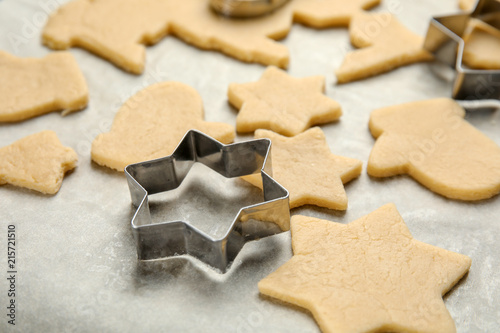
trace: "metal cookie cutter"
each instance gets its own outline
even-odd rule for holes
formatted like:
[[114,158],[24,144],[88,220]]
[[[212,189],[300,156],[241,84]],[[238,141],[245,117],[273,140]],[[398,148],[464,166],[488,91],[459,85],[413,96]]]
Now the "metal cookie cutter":
[[284,4],[287,0],[210,0],[210,4],[215,11],[223,15],[227,16],[240,18],[260,16],[271,12]]
[[496,0],[479,0],[476,5],[475,9],[470,12],[447,16],[435,17],[431,20],[427,33],[424,45],[425,49],[434,54],[436,59],[454,68],[456,73],[455,74],[452,97],[456,99],[461,100],[471,100],[500,99],[500,70],[477,70],[464,67],[462,61],[465,43],[463,37],[471,18],[476,18],[497,29],[500,29],[500,3]]
[[[214,267],[224,273],[246,242],[288,230],[290,225],[289,192],[271,177],[272,172],[270,156],[271,140],[261,139],[225,145],[196,130],[189,130],[172,155],[159,159],[128,165],[125,170],[133,205],[138,208],[131,222],[139,260],[159,259],[176,255],[189,254]],[[264,197],[264,202],[242,208],[223,237],[215,239],[184,221],[177,221],[152,224],[148,201],[148,195],[171,190],[178,188],[195,162],[202,163],[227,178],[239,177],[260,172],[262,177]]]

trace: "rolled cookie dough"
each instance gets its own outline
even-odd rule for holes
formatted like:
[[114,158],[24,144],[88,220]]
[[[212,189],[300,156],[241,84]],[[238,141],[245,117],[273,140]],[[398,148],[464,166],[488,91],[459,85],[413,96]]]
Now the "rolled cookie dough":
[[500,69],[500,31],[478,20],[471,20],[468,31],[464,37],[465,44],[463,56],[463,64],[471,68],[478,69]]
[[344,83],[362,79],[389,71],[399,67],[417,62],[430,60],[432,57],[428,52],[423,49],[423,38],[415,34],[402,25],[393,14],[385,13],[381,13],[371,14],[363,12],[358,12],[352,19],[349,29],[351,43],[356,47],[361,49],[347,53],[343,62],[336,72],[338,83]]
[[63,115],[75,111],[83,109],[88,104],[88,89],[84,78],[73,56],[68,52],[49,53],[45,58],[18,58],[0,50],[0,122],[13,122],[27,119],[53,111],[63,110]]
[[184,84],[177,82],[165,82],[152,85],[139,92],[124,103],[116,115],[110,132],[98,135],[92,145],[92,160],[101,165],[121,171],[129,164],[163,157],[171,154],[187,131],[191,129],[197,129],[224,143],[231,143],[235,136],[234,128],[230,124],[206,122],[203,119],[203,108],[202,101],[196,90]]
[[284,68],[288,66],[289,57],[287,48],[281,44],[274,41],[286,37],[294,20],[301,23],[316,27],[324,27],[338,25],[347,25],[351,16],[363,9],[368,9],[378,4],[381,0],[355,0],[347,2],[343,0],[294,0],[270,15],[250,20],[230,19],[216,15],[209,7],[209,0],[74,0],[60,7],[50,18],[43,31],[43,43],[53,49],[66,49],[73,46],[82,47],[112,62],[125,70],[138,74],[143,72],[145,60],[145,45],[154,44],[168,34],[172,34],[191,44],[203,49],[217,50],[243,61],[274,65]]
[[302,78],[293,78],[283,71],[275,67],[268,67],[259,80],[255,82],[240,84],[233,83],[229,85],[228,94],[229,102],[240,110],[237,117],[237,132],[252,132],[258,129],[269,129],[281,134],[289,136],[297,135],[313,125],[336,121],[342,114],[341,107],[337,102],[324,95],[325,85],[325,78],[321,76],[314,76]]
[[291,226],[293,257],[286,263],[259,283],[259,290],[263,294],[310,310],[323,332],[396,332],[451,333],[456,331],[453,320],[446,308],[442,298],[469,270],[472,260],[467,256],[442,249],[415,240],[393,204],[388,204],[369,214],[346,225],[304,216],[292,216]]
[[377,140],[370,155],[367,168],[368,174],[377,177],[388,177],[400,174],[408,174],[429,189],[448,198],[464,200],[477,200],[489,198],[500,192],[500,147],[494,142],[464,120],[465,110],[453,100],[444,98],[409,103],[383,108],[373,111],[370,117],[369,127],[372,134]]
[[[347,210],[348,201],[343,184],[348,182],[360,175],[362,167],[362,162],[356,159],[339,156],[332,154],[329,148],[323,131],[316,127],[289,139],[267,130],[256,130],[255,139],[268,138],[272,140],[271,158],[273,170],[273,178],[288,190],[290,194],[290,209],[308,204],[339,210]],[[258,187],[262,188],[262,181],[260,175],[243,176],[243,179]]]
[[78,157],[74,150],[61,144],[55,132],[46,130],[26,137],[19,140],[6,147],[0,148],[0,185],[8,183],[17,186],[23,187],[41,192],[47,194],[54,194],[58,192],[61,186],[64,175],[66,172],[75,168],[77,163]]

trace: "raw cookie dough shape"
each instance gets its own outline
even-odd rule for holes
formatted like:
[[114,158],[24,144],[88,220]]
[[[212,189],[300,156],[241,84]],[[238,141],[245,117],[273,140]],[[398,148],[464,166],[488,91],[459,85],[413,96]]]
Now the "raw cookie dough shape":
[[193,88],[178,82],[162,82],[150,86],[128,99],[119,110],[116,115],[110,132],[98,135],[92,145],[92,160],[99,164],[122,172],[127,165],[171,155],[179,142],[188,130],[195,129],[205,133],[223,143],[231,143],[235,136],[234,128],[230,124],[207,122],[203,121],[203,105],[200,96]]
[[489,198],[500,192],[500,147],[487,137],[464,120],[465,110],[453,100],[444,98],[408,103],[379,109],[372,112],[369,125],[372,135],[377,139],[370,155],[367,170],[372,177],[388,177],[406,173],[431,190],[448,198],[472,201]]
[[465,43],[462,62],[467,66],[474,69],[500,69],[500,59],[498,55],[500,54],[500,31],[481,21],[473,19],[468,28],[469,30],[463,38]]
[[[145,61],[145,45],[154,44],[168,34],[172,34],[191,44],[203,49],[217,50],[242,61],[255,62],[287,68],[289,56],[287,47],[275,41],[284,38],[288,33],[294,20],[315,27],[324,27],[347,24],[349,17],[363,8],[367,9],[378,4],[381,0],[358,0],[347,3],[340,0],[295,0],[270,15],[250,20],[236,20],[219,16],[209,9],[209,0],[75,0],[60,7],[50,18],[42,33],[43,43],[52,49],[67,49],[73,46],[82,47],[110,61],[119,67],[133,73],[138,74],[143,73]],[[344,9],[335,11],[339,7]]]
[[302,78],[293,78],[283,71],[275,67],[268,67],[259,81],[241,84],[231,83],[228,90],[228,98],[230,103],[240,110],[236,120],[238,132],[252,132],[258,129],[269,129],[281,134],[289,136],[297,135],[313,125],[336,121],[342,114],[341,107],[337,102],[324,95],[325,85],[325,78],[321,76],[314,76]]
[[356,47],[361,49],[347,53],[343,62],[336,72],[338,83],[344,83],[353,81],[384,73],[402,66],[418,62],[432,60],[432,55],[423,49],[423,45],[424,39],[410,31],[399,22],[396,17],[388,13],[380,13],[372,14],[361,12],[353,16],[349,29],[351,43]]
[[0,50],[0,122],[14,122],[23,120],[47,113],[52,111],[63,110],[62,115],[85,108],[88,102],[88,89],[84,78],[74,57],[68,52],[61,52],[51,53],[43,58],[18,58]]
[[477,2],[479,0],[459,0],[459,5],[460,9],[467,11],[472,10]]
[[[272,141],[271,159],[273,164],[273,178],[290,192],[290,209],[308,204],[339,210],[347,210],[348,200],[343,185],[360,175],[362,167],[362,162],[356,159],[339,156],[332,154],[328,146],[324,133],[320,128],[316,127],[294,137],[288,138],[266,130],[256,130],[255,139],[268,138]],[[249,175],[241,178],[262,189],[262,183],[259,175]]]
[[396,332],[449,333],[457,331],[453,320],[446,308],[442,298],[469,270],[472,261],[469,257],[417,241],[413,238],[394,204],[389,204],[347,225],[304,216],[292,216],[291,226],[293,257],[286,263],[259,283],[260,293],[309,309],[323,332]]
[[8,183],[13,185],[30,189],[47,194],[55,194],[59,191],[65,173],[75,168],[77,163],[78,157],[74,150],[61,144],[55,132],[47,130],[23,138],[11,144],[0,149],[0,185]]

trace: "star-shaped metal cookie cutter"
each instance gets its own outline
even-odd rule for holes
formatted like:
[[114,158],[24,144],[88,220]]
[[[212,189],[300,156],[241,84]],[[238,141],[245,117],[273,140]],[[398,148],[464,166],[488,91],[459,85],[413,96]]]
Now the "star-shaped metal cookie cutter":
[[[261,139],[225,145],[199,131],[189,130],[171,156],[130,165],[125,168],[126,175],[133,204],[137,210],[131,222],[139,260],[148,260],[186,254],[193,256],[214,267],[224,273],[246,242],[275,234],[289,229],[290,222],[289,195],[288,191],[273,179],[270,156],[271,140]],[[223,237],[215,239],[186,222],[179,221],[152,223],[147,195],[172,190],[179,187],[196,161],[203,164],[227,178],[239,177],[260,172],[263,182],[264,202],[242,208]]]
[[500,2],[493,0],[480,0],[476,3],[476,7],[470,12],[447,16],[435,17],[431,20],[425,41],[424,48],[433,54],[437,59],[454,68],[456,73],[455,75],[452,95],[454,99],[463,100],[467,100],[500,99],[500,70],[477,70],[464,67],[462,61],[465,44],[463,38],[469,22],[472,18],[476,18],[490,25],[494,28],[499,29],[500,25]]

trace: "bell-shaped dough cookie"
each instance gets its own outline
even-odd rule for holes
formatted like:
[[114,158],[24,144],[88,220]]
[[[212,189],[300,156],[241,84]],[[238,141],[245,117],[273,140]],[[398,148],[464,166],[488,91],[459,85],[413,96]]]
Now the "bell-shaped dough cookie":
[[6,147],[0,148],[0,185],[8,183],[17,186],[23,187],[41,192],[47,194],[54,194],[58,192],[61,186],[64,175],[66,172],[75,168],[77,163],[78,157],[74,150],[61,144],[55,132],[47,130],[28,136],[17,141]]
[[18,58],[0,50],[0,122],[13,122],[27,119],[53,111],[63,110],[63,115],[75,111],[83,109],[88,104],[88,89],[84,78],[75,59],[69,52],[61,52],[51,53],[43,58]]
[[145,50],[144,45],[153,44],[168,34],[173,34],[187,42],[203,49],[217,50],[243,61],[254,62],[286,68],[289,61],[288,51],[285,46],[274,41],[286,37],[294,20],[315,27],[324,27],[338,25],[347,25],[351,16],[360,11],[377,5],[381,0],[354,0],[347,2],[343,0],[294,0],[269,15],[251,19],[232,19],[220,16],[210,9],[208,0],[74,0],[60,7],[50,18],[43,31],[43,43],[53,49],[66,49],[73,46],[82,47],[112,62],[125,70],[138,74],[144,72]]
[[402,25],[393,14],[385,13],[378,13],[372,14],[361,12],[353,16],[349,29],[351,42],[356,48],[362,48],[348,53],[340,67],[336,72],[338,83],[344,83],[358,80],[383,73],[402,66],[417,62],[430,60],[432,57],[428,52],[423,49],[423,38],[415,34]]
[[379,109],[372,112],[369,125],[372,135],[377,139],[369,158],[367,170],[370,175],[377,177],[388,177],[400,174],[408,174],[429,189],[448,198],[464,200],[477,200],[489,198],[500,192],[500,147],[474,127],[464,120],[465,112],[461,106],[451,99],[435,99],[409,103]]
[[150,86],[128,99],[116,115],[110,132],[98,135],[92,145],[92,160],[101,165],[121,171],[129,164],[163,157],[171,154],[187,131],[191,129],[199,130],[224,143],[231,143],[235,136],[234,127],[228,124],[205,122],[203,118],[203,108],[202,101],[196,90],[184,84],[177,82],[162,82]]

